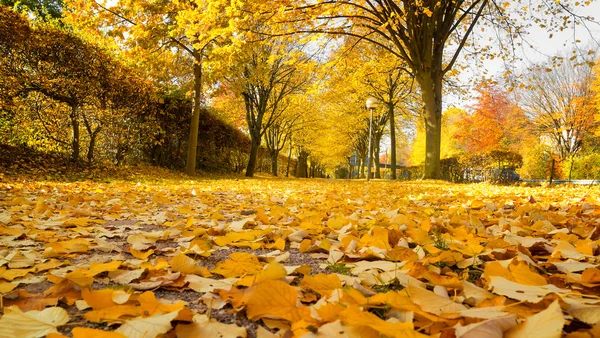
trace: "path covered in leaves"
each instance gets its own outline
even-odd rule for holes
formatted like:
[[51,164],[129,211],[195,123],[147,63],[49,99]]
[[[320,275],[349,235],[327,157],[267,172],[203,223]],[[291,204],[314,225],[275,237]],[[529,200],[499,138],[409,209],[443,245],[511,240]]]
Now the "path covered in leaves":
[[38,182],[6,179],[0,185],[0,337],[154,337],[388,337],[561,337],[600,337],[600,272],[598,265],[600,226],[600,196],[597,188],[550,188],[498,187],[487,185],[455,185],[442,182],[410,182],[406,183],[309,180],[256,179],[186,180],[176,179],[104,182]]

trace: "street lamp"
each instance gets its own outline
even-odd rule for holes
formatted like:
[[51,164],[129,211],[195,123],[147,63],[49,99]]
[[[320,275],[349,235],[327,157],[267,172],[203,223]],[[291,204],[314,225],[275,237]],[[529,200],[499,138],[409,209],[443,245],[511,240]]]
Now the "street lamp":
[[366,100],[366,108],[370,111],[369,130],[368,154],[368,162],[367,181],[369,181],[371,176],[371,164],[373,159],[372,158],[372,128],[373,116],[373,112],[376,108],[378,104],[378,103],[377,99],[370,97]]

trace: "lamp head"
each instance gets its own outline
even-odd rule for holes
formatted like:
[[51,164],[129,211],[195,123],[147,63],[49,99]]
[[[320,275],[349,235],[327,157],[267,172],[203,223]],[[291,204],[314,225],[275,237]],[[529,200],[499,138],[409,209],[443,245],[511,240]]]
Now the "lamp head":
[[372,97],[369,97],[366,101],[366,108],[370,110],[371,109],[376,109],[379,104],[378,100]]

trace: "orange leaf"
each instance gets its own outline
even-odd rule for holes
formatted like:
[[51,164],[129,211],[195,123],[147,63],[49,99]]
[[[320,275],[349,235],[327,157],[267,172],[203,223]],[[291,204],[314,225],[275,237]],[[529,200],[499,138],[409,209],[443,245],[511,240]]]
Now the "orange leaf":
[[81,296],[85,302],[95,310],[99,310],[117,305],[112,299],[113,290],[109,289],[99,290],[91,290],[88,288],[83,288],[81,292]]
[[73,338],[127,338],[123,334],[115,332],[101,330],[89,328],[76,327],[72,330]]
[[255,255],[243,252],[235,252],[230,255],[230,259],[218,263],[212,271],[217,274],[221,275],[226,278],[237,277],[249,274],[254,274],[262,270],[263,266]]
[[299,321],[303,316],[302,314],[307,308],[303,306],[297,307],[298,299],[298,294],[295,288],[281,281],[275,280],[270,280],[255,286],[250,295],[246,308],[248,318],[255,320],[264,316],[273,316],[288,320],[292,322]]
[[600,281],[600,270],[597,268],[588,268],[583,271],[582,276],[582,282],[589,283],[599,283]]
[[148,291],[139,296],[138,300],[143,311],[142,314],[145,317],[153,316],[157,314],[163,313],[167,313],[177,311],[182,309],[185,307],[184,302],[180,301],[174,304],[163,304],[158,302],[153,292]]
[[321,273],[313,276],[304,276],[304,277],[300,285],[300,287],[313,290],[323,296],[329,296],[333,290],[337,289],[342,288],[341,282],[338,276],[334,274],[325,274]]

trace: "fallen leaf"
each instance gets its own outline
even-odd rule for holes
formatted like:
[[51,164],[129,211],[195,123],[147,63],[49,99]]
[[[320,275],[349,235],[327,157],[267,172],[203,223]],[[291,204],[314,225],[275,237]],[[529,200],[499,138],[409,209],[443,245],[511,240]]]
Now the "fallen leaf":
[[509,338],[534,337],[539,338],[558,338],[562,336],[562,330],[565,323],[565,319],[558,301],[554,301],[548,308],[534,315],[527,318],[525,322],[519,324],[508,331],[506,333],[504,337]]
[[167,332],[172,329],[171,321],[177,317],[179,311],[175,311],[175,312],[152,316],[153,317],[138,317],[124,322],[115,332],[119,333],[129,338],[154,338]]
[[267,315],[286,319],[292,322],[299,321],[302,317],[301,310],[306,308],[302,306],[298,307],[298,294],[295,288],[283,282],[276,280],[270,280],[263,283],[255,285],[250,294],[246,307],[248,318],[255,320]]
[[194,323],[187,325],[181,324],[177,325],[175,332],[178,338],[214,337],[238,337],[245,338],[247,334],[246,328],[240,327],[235,324],[224,324],[219,322],[214,319],[209,319],[209,317],[205,315],[196,315],[194,318]]
[[0,319],[0,337],[17,337],[21,338],[40,337],[52,333],[58,333],[57,327],[64,325],[70,320],[68,313],[63,309],[59,307],[55,307],[47,308],[41,311],[32,310],[32,311],[23,312],[16,306],[4,307],[4,314]]
[[73,338],[127,338],[125,335],[115,332],[101,330],[89,328],[76,327],[72,330]]

